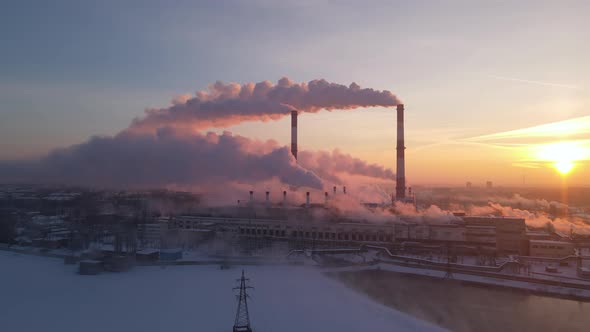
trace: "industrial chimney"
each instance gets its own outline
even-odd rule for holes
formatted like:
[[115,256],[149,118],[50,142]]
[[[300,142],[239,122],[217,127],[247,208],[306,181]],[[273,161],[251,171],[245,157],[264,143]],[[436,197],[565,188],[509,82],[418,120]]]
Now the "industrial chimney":
[[310,193],[308,192],[306,192],[306,207],[309,208],[310,204]]
[[287,192],[285,191],[283,191],[283,204],[286,205],[287,201]]
[[295,159],[297,159],[297,154],[298,150],[297,145],[297,121],[298,113],[296,110],[292,110],[294,111],[291,111],[291,152]]
[[343,194],[344,194],[348,193],[346,191],[346,186],[343,186]]
[[333,188],[333,193],[335,196],[337,192],[337,188],[335,185]]
[[265,199],[267,207],[269,204],[270,206],[269,191],[266,191],[266,197]]
[[249,194],[249,198],[250,204],[253,204],[254,202],[254,195],[253,197],[254,192],[252,191],[250,191]]
[[329,204],[328,203],[328,192],[325,192],[325,205]]
[[397,164],[396,187],[396,200],[405,200],[405,156],[404,133],[404,104],[398,104],[397,107]]

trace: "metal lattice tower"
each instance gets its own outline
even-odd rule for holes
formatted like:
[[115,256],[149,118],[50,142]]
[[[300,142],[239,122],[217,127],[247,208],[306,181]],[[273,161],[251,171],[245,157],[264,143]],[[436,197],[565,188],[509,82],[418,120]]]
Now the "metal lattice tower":
[[240,286],[233,289],[239,289],[238,301],[238,305],[234,324],[233,328],[233,332],[252,332],[250,325],[250,321],[249,317],[247,299],[249,296],[246,290],[254,287],[247,286],[245,282],[250,280],[246,278],[245,279],[244,270],[242,270],[242,274],[240,279],[236,281],[240,282]]

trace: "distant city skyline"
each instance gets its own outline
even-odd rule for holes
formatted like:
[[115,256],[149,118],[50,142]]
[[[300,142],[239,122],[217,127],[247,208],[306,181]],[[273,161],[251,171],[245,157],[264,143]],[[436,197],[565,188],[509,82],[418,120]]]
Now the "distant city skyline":
[[[3,51],[0,56],[0,161],[38,157],[56,148],[82,143],[92,136],[116,135],[149,108],[166,107],[175,96],[202,90],[216,81],[244,83],[269,80],[275,83],[284,75],[300,83],[322,78],[345,85],[355,82],[363,87],[392,91],[406,106],[406,175],[408,184],[484,185],[488,180],[497,185],[523,185],[549,185],[590,186],[590,120],[590,65],[590,45],[588,41],[590,3],[583,1],[549,1],[489,2],[449,1],[430,3],[375,1],[370,3],[309,1],[275,3],[271,1],[241,1],[183,2],[173,7],[163,2],[91,2],[61,1],[50,3],[21,1],[7,3],[0,14]],[[337,150],[395,170],[395,107],[304,114],[299,117],[299,150]],[[271,122],[251,122],[212,130],[219,133],[225,130],[253,139],[271,139],[288,146],[290,138],[289,118]]]

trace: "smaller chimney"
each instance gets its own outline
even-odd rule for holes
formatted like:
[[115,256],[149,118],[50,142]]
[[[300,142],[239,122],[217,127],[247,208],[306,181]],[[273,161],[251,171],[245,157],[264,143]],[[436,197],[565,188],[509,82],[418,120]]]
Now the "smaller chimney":
[[306,192],[306,207],[309,208],[310,204],[310,193],[308,192]]
[[265,199],[267,207],[270,203],[269,196],[269,191],[266,191],[266,197]]
[[254,195],[253,197],[254,192],[252,190],[251,192],[250,190],[249,195],[250,204],[253,204],[254,202]]
[[283,191],[283,204],[286,205],[287,201],[287,192],[285,191]]
[[241,204],[240,200],[237,200],[237,204],[239,208],[241,205]]
[[325,192],[325,205],[329,204],[328,203],[328,192]]
[[412,194],[412,189],[410,186],[408,190],[408,194],[411,198]]
[[347,193],[346,190],[346,186],[343,186],[343,193],[346,194]]
[[335,185],[333,188],[333,194],[335,195],[337,191],[337,187]]
[[298,112],[297,110],[293,110],[292,112],[291,110],[291,152],[295,159],[297,160],[298,149],[297,144],[297,120]]

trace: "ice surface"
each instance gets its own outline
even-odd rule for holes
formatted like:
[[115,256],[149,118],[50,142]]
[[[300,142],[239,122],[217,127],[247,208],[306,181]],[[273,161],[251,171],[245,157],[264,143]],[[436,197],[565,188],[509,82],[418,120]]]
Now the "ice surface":
[[[75,331],[79,332],[96,331],[170,331],[231,331],[236,308],[234,287],[242,267],[220,270],[218,266],[195,266],[137,267],[126,273],[105,273],[95,276],[76,275],[76,266],[64,265],[62,260],[0,251],[0,263],[3,267],[0,273],[0,312],[2,331]],[[316,268],[301,266],[245,266],[245,271],[255,289],[251,291],[249,307],[253,326],[256,332],[269,331],[435,331],[439,328],[379,304],[322,274]]]

